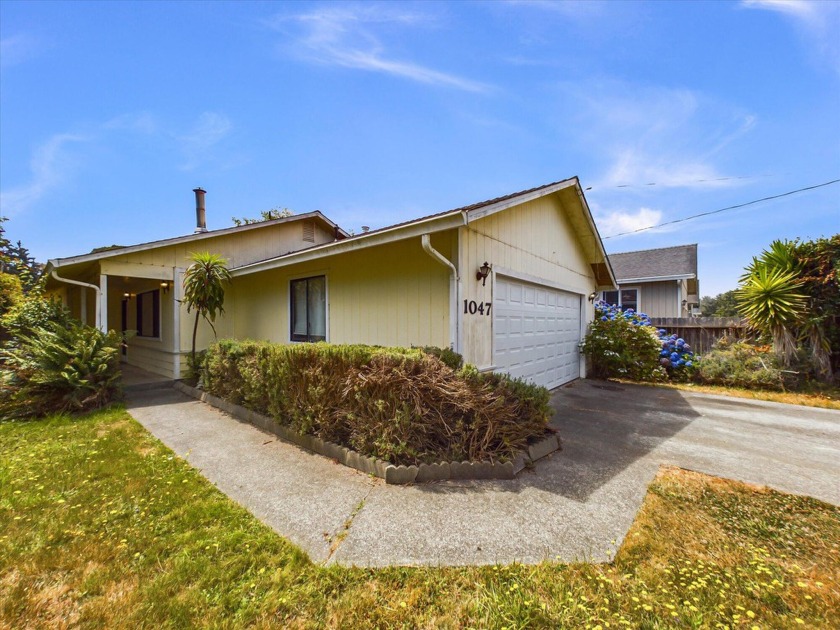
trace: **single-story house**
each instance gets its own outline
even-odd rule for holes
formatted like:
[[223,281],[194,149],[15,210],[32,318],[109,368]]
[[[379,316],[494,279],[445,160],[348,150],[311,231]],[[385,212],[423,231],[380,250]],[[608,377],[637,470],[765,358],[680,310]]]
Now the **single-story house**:
[[[318,341],[387,345],[451,347],[480,369],[505,371],[553,388],[585,374],[578,344],[594,314],[593,301],[598,291],[613,289],[616,281],[577,177],[352,236],[318,211],[207,232],[205,225],[204,190],[196,189],[197,228],[195,234],[48,261],[48,289],[60,296],[77,317],[104,330],[137,331],[128,340],[123,361],[169,378],[179,378],[185,371],[194,320],[181,302],[184,274],[193,252],[210,251],[226,258],[233,279],[226,289],[225,312],[214,324],[219,338],[257,339],[283,343]],[[202,321],[197,347],[203,348],[213,341],[212,329]]]
[[603,290],[601,298],[608,303],[644,313],[651,317],[689,317],[692,313],[692,309],[699,306],[699,283],[697,271],[697,243],[670,247],[611,254],[609,260],[618,284],[618,290]]

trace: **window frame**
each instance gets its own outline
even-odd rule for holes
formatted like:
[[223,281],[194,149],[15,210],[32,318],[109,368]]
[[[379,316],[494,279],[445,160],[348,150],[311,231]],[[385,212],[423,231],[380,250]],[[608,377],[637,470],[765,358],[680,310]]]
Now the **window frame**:
[[[329,342],[329,287],[328,276],[326,272],[318,273],[293,277],[289,278],[288,289],[288,317],[289,343],[315,343],[320,341]],[[324,323],[325,329],[323,338],[319,335],[314,335],[310,334],[310,323],[309,302],[308,298],[309,292],[309,281],[318,279],[323,278],[324,284]],[[307,282],[307,335],[302,335],[294,333],[295,299],[294,284],[298,282]]]
[[[161,292],[159,288],[136,294],[135,318],[136,316],[135,326],[138,338],[156,340],[161,340],[161,321],[162,317],[161,302]],[[143,334],[143,310],[144,296],[151,295],[152,303],[152,334]]]
[[[614,304],[623,310],[626,309],[622,302],[621,295],[623,291],[635,291],[636,295],[636,305],[634,308],[635,312],[641,312],[641,286],[620,286],[617,292],[617,304]],[[606,294],[612,291],[602,291],[601,296],[602,300],[608,303],[610,303],[606,298]]]

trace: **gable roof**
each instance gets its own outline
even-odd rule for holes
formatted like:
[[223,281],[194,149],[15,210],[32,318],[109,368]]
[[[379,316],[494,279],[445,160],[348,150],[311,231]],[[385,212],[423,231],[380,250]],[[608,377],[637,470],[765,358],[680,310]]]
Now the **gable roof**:
[[609,259],[619,283],[646,281],[672,280],[697,277],[697,244],[685,245],[612,254]]
[[312,219],[318,220],[331,229],[337,231],[340,238],[346,238],[350,235],[318,210],[310,212],[237,226],[154,241],[128,246],[118,246],[106,248],[86,254],[48,260],[48,266],[53,268],[80,263],[90,262],[116,256],[184,243],[193,242],[240,232],[263,228],[280,224]]
[[314,246],[238,267],[230,270],[233,276],[245,275],[317,258],[385,243],[466,225],[471,221],[517,205],[543,197],[565,189],[573,188],[579,197],[590,244],[603,262],[591,263],[598,284],[602,286],[615,286],[615,277],[577,176],[566,179],[453,209],[359,234],[342,240]]
[[352,250],[359,249],[467,225],[470,221],[567,189],[574,189],[580,202],[580,214],[575,223],[579,238],[585,242],[596,261],[590,263],[598,286],[615,286],[615,277],[577,176],[521,191],[351,236],[319,211],[245,225],[150,242],[131,246],[113,248],[77,256],[48,260],[47,273],[52,269],[74,264],[92,262],[126,254],[221,236],[244,231],[263,228],[282,223],[314,218],[321,221],[336,231],[339,237],[336,241],[312,246],[231,269],[231,276],[239,276]]

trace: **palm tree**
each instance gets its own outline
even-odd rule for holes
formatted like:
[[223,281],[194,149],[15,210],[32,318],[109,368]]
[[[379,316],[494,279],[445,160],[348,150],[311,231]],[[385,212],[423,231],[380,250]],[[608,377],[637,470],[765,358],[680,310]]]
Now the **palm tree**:
[[223,306],[224,300],[224,284],[231,281],[231,277],[227,267],[227,260],[219,255],[205,252],[191,254],[192,263],[185,273],[184,278],[184,296],[183,301],[187,306],[187,313],[194,309],[196,314],[192,338],[192,363],[195,368],[196,356],[196,341],[199,318],[202,317],[208,322],[216,335],[214,324],[216,315],[224,312]]
[[795,326],[801,322],[807,311],[807,296],[798,292],[803,284],[795,271],[788,271],[765,263],[755,258],[750,268],[751,273],[742,278],[742,286],[735,292],[739,312],[744,316],[753,328],[771,335],[775,352],[783,359],[785,365],[789,365],[796,352],[796,337],[794,333]]

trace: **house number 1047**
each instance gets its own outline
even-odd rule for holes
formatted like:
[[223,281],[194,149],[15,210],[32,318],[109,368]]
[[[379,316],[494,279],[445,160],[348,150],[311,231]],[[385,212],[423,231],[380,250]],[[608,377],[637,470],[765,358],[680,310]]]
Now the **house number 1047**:
[[464,314],[477,314],[490,316],[492,304],[491,302],[477,302],[473,300],[468,300],[464,299]]

